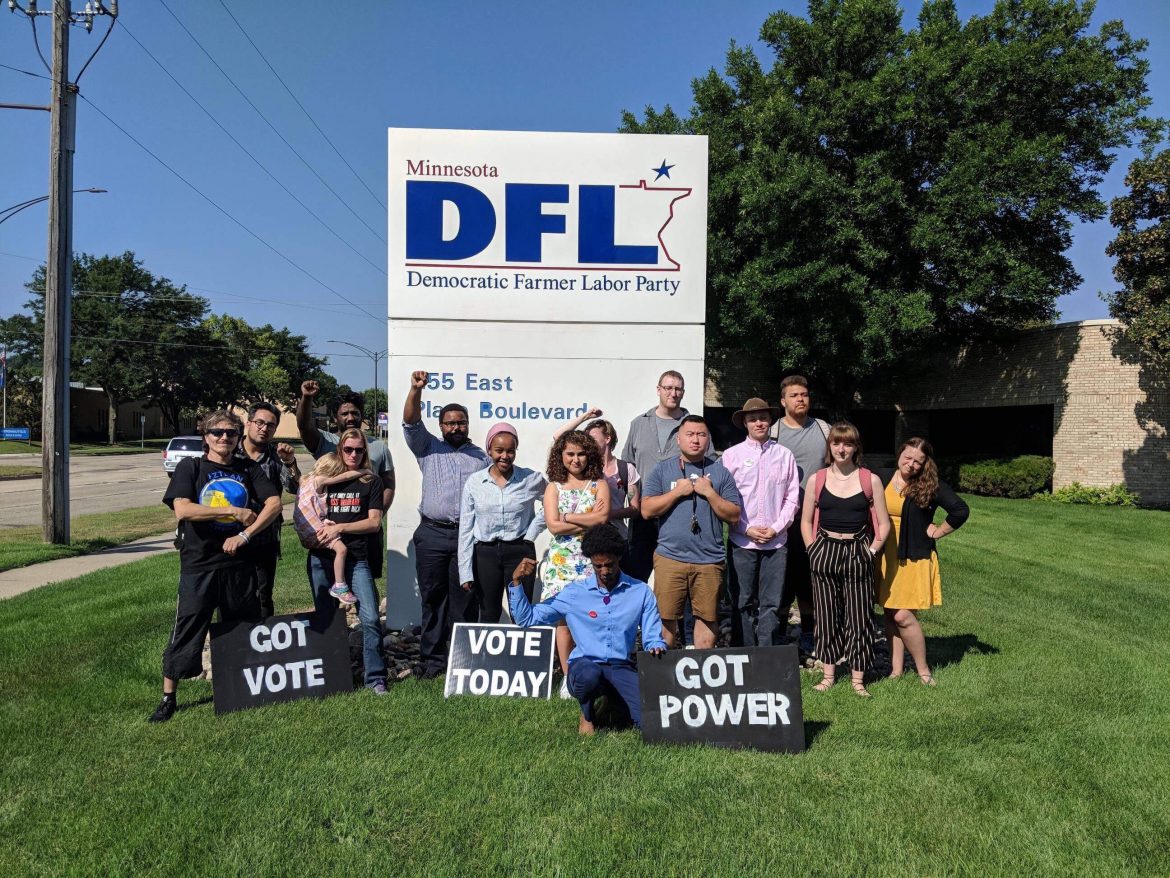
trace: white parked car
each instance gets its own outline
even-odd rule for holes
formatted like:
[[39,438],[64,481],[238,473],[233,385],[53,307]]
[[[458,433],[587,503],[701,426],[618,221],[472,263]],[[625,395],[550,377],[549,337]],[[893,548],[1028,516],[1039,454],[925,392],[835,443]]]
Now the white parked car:
[[203,436],[183,436],[172,438],[163,452],[163,464],[164,470],[169,476],[173,474],[180,460],[187,457],[200,457],[203,453]]

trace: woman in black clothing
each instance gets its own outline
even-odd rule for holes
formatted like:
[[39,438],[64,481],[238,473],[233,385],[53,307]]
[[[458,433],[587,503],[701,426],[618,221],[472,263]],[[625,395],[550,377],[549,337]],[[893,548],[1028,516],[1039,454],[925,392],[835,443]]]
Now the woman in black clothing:
[[851,669],[853,691],[860,696],[869,697],[863,677],[874,661],[874,647],[879,637],[873,618],[874,559],[886,539],[890,525],[878,477],[860,465],[862,450],[858,430],[848,422],[837,422],[829,431],[825,468],[810,476],[806,484],[801,527],[810,562],[815,614],[815,651],[824,668],[824,677],[813,689],[824,692],[835,683],[836,665],[847,662]]
[[[941,604],[941,585],[935,541],[953,532],[968,519],[968,505],[939,479],[931,445],[924,439],[915,437],[904,442],[898,449],[896,469],[882,472],[884,499],[892,520],[893,535],[879,559],[878,600],[884,608],[884,621],[891,648],[891,677],[900,677],[904,669],[905,652],[909,650],[921,682],[926,685],[935,685],[926,657],[925,639],[915,611]],[[933,524],[936,511],[941,505],[947,516],[942,524]]]

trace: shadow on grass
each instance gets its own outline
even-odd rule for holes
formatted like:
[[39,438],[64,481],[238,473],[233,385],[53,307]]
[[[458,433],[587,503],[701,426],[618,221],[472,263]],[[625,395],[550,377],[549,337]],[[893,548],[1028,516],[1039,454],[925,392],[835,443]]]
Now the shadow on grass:
[[180,702],[178,705],[177,710],[179,712],[200,706],[212,703],[213,701],[213,696],[205,696],[194,700]]
[[936,669],[961,662],[969,654],[986,655],[997,655],[1001,651],[996,647],[983,642],[974,634],[955,635],[936,637],[927,637],[927,654],[932,668]]
[[826,721],[814,721],[804,720],[804,729],[806,745],[806,751],[810,750],[819,736],[828,729],[831,723]]

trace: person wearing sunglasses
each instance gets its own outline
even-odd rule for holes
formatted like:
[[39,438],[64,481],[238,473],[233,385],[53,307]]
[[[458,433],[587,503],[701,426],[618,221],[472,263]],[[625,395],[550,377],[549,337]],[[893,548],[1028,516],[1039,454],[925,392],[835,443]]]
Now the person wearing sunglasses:
[[645,479],[641,511],[645,518],[659,518],[658,543],[654,555],[655,591],[668,645],[674,646],[686,600],[690,600],[695,618],[694,646],[700,649],[715,648],[718,628],[718,603],[724,580],[726,552],[723,537],[723,523],[734,526],[739,522],[742,501],[731,474],[723,464],[707,456],[710,432],[704,419],[696,414],[683,417],[677,436],[680,455],[657,465]]
[[220,621],[259,622],[261,613],[256,587],[255,561],[249,546],[280,514],[279,489],[273,485],[257,463],[234,455],[244,430],[240,418],[230,411],[220,410],[204,417],[204,455],[179,462],[162,501],[174,511],[178,524],[176,540],[180,558],[177,605],[173,630],[163,656],[163,699],[149,719],[160,723],[171,719],[177,710],[178,681],[202,673],[202,650],[214,612],[218,609]]
[[[260,402],[251,407],[244,425],[243,437],[235,452],[237,456],[257,463],[278,491],[286,491],[295,497],[298,492],[300,475],[294,450],[288,443],[276,443],[276,432],[280,419],[280,412],[272,403]],[[276,568],[280,555],[280,533],[284,517],[279,513],[274,522],[256,536],[251,545],[256,564],[257,590],[263,618],[275,615],[273,595]]]
[[604,695],[608,701],[612,725],[640,727],[640,692],[633,647],[640,627],[645,651],[658,655],[666,650],[656,599],[647,584],[623,572],[620,566],[627,542],[612,524],[604,524],[588,529],[582,539],[582,551],[591,563],[591,570],[584,578],[575,580],[551,598],[534,606],[529,600],[525,584],[537,567],[534,559],[523,559],[514,571],[509,589],[510,612],[515,623],[523,627],[567,623],[575,644],[568,660],[567,688],[580,703],[579,732],[592,735],[599,724],[595,701]]
[[[381,504],[383,485],[380,478],[369,470],[368,440],[361,430],[351,427],[340,434],[337,454],[347,471],[361,474],[352,480],[328,486],[325,493],[325,519],[315,534],[321,546],[339,538],[346,548],[345,579],[356,598],[363,645],[364,684],[378,696],[386,693],[386,668],[382,650],[382,629],[379,616],[380,599],[369,561],[370,535],[378,534],[382,525],[383,512]],[[334,583],[334,554],[329,548],[311,550],[307,560],[307,570],[316,611],[327,623],[340,608],[330,590]]]
[[[316,461],[328,453],[337,453],[341,434],[346,429],[363,429],[365,397],[361,394],[352,392],[343,395],[330,405],[337,432],[320,430],[316,425],[313,409],[320,390],[318,382],[312,379],[301,382],[302,395],[297,404],[296,417],[299,431],[306,448]],[[384,515],[388,513],[393,501],[396,485],[393,459],[385,442],[367,437],[368,468],[382,480],[383,487],[381,507]],[[382,577],[385,557],[383,533],[379,531],[369,536],[369,563],[375,579]]]
[[438,413],[439,438],[427,429],[422,416],[422,394],[429,378],[428,370],[412,372],[403,410],[403,430],[406,443],[418,462],[422,478],[419,512],[421,521],[412,538],[421,604],[420,652],[423,665],[422,678],[436,678],[445,672],[452,625],[457,622],[477,622],[478,602],[473,594],[463,588],[459,573],[459,535],[462,493],[468,478],[492,464],[487,454],[469,439],[469,419],[466,407],[457,403],[447,403]]

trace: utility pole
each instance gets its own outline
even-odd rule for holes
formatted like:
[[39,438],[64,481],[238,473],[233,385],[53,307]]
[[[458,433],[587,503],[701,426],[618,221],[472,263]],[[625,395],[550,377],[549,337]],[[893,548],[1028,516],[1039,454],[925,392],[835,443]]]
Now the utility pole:
[[[42,396],[42,537],[45,542],[68,544],[70,539],[69,468],[70,408],[69,386],[71,307],[73,159],[74,155],[77,85],[69,80],[69,27],[75,22],[70,0],[54,0],[51,13],[38,10],[35,0],[27,0],[27,9],[14,0],[9,0],[10,11],[22,11],[31,19],[35,37],[37,16],[51,15],[52,34],[50,162],[48,240],[46,267]],[[117,16],[116,1],[107,10],[101,0],[90,0],[75,21],[91,32],[95,16],[109,15],[111,31]],[[105,39],[80,69],[82,74],[103,43]]]
[[49,205],[44,324],[42,438],[42,537],[45,542],[68,544],[70,540],[69,489],[69,386],[71,307],[73,161],[75,146],[76,86],[68,81],[70,0],[56,0],[52,20],[53,51],[52,62]]

